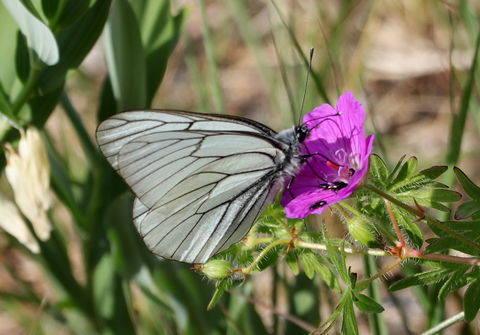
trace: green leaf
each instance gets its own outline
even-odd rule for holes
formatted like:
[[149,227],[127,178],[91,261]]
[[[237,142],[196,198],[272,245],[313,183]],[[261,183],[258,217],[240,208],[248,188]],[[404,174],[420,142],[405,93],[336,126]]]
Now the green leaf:
[[471,198],[476,199],[480,199],[480,187],[478,186],[470,179],[467,176],[460,168],[456,167],[454,167],[454,172],[459,182],[464,190]]
[[480,200],[472,200],[461,204],[456,210],[454,216],[455,219],[460,220],[465,219],[474,215],[480,212]]
[[21,88],[19,84],[19,79],[17,75],[16,68],[14,65],[16,61],[17,39],[17,34],[21,34],[16,24],[3,6],[0,6],[0,17],[2,18],[0,21],[0,52],[2,59],[2,63],[11,65],[9,66],[0,66],[0,91],[3,91],[5,96],[16,96]]
[[461,147],[467,116],[469,110],[471,97],[475,86],[475,76],[478,63],[480,44],[480,30],[477,34],[475,46],[475,50],[470,69],[469,68],[467,81],[463,87],[459,110],[453,117],[451,124],[449,140],[449,145],[447,155],[447,162],[450,166],[458,163],[461,150]]
[[405,278],[394,283],[388,288],[393,291],[394,291],[406,288],[411,286],[431,284],[437,282],[446,278],[448,274],[455,270],[454,269],[448,268],[438,268],[424,272],[415,274],[415,275]]
[[293,273],[294,275],[298,275],[300,271],[295,252],[291,251],[287,253],[284,258],[286,263]]
[[[390,184],[395,185],[401,184],[401,182],[406,180],[410,177],[411,177],[415,174],[418,163],[417,158],[415,157],[410,157],[401,167],[398,173]],[[397,189],[402,186],[396,186]],[[395,190],[392,187],[391,190]]]
[[378,186],[383,188],[386,184],[388,177],[389,173],[386,165],[382,158],[375,154],[370,155],[369,178],[369,180],[374,184]]
[[115,269],[112,258],[109,254],[104,254],[95,268],[93,275],[93,289],[95,306],[103,317],[108,318],[112,316],[114,311],[114,279]]
[[466,285],[470,279],[468,276],[465,276],[466,271],[469,269],[469,266],[463,266],[458,270],[451,274],[445,283],[443,284],[438,293],[438,300],[442,301],[446,298],[449,293],[458,289]]
[[340,252],[336,249],[331,247],[331,240],[326,240],[327,243],[328,241],[327,248],[327,252],[329,257],[329,261],[333,264],[340,275],[344,283],[350,283],[350,278],[348,270],[346,263],[346,258],[345,254],[342,249],[343,245],[341,246],[340,247]]
[[370,297],[366,295],[360,293],[356,293],[354,302],[357,307],[364,312],[369,313],[380,313],[384,311],[384,308],[373,299]]
[[[60,13],[56,13],[59,9],[58,5],[54,4],[60,2],[57,0],[42,0],[42,5],[45,3],[49,3],[48,6],[50,6],[49,11],[55,10],[54,15],[51,14],[46,16],[49,18],[53,30],[65,28],[73,24],[83,16],[90,7],[91,0],[65,0],[66,2],[65,6]],[[44,12],[46,13],[44,5]]]
[[146,92],[147,102],[150,103],[153,98],[164,75],[168,60],[179,39],[186,11],[182,10],[175,16],[171,15],[170,1],[146,0],[144,1],[132,1],[131,3],[139,24],[144,51],[147,71],[146,76],[147,83]]
[[420,190],[411,191],[404,193],[400,193],[399,196],[408,196],[416,199],[417,200],[425,200],[430,203],[437,202],[455,202],[461,200],[461,194],[457,192],[449,190],[443,189],[422,189]]
[[21,1],[2,0],[2,3],[13,18],[17,24],[20,30],[26,38],[29,47],[34,50],[39,58],[48,65],[53,65],[57,63],[59,59],[59,50],[54,35],[47,26],[28,11]]
[[342,334],[349,334],[353,335],[358,334],[358,327],[354,309],[353,306],[353,296],[351,291],[345,292],[345,298],[341,300],[343,300],[343,311],[342,330]]
[[423,170],[418,173],[428,178],[429,179],[433,180],[437,178],[447,171],[448,170],[448,166],[433,166],[431,167]]
[[226,291],[233,287],[233,281],[229,279],[224,279],[226,280],[217,281],[215,285],[215,290],[213,295],[207,307],[207,311],[213,309],[223,295],[225,291]]
[[109,17],[105,26],[104,41],[106,61],[114,95],[117,102],[117,109],[122,110],[140,108],[145,108],[147,105],[146,92],[146,67],[144,51],[142,44],[139,26],[134,12],[127,0],[115,0],[112,5]]
[[465,292],[464,299],[465,321],[470,322],[475,318],[480,308],[480,281],[478,278],[476,281],[472,282]]
[[58,43],[61,57],[59,62],[55,65],[44,70],[39,80],[41,88],[43,92],[49,92],[63,85],[67,71],[80,65],[83,60],[98,39],[104,27],[109,11],[111,0],[97,0],[95,4],[80,18],[73,24],[67,28],[60,31],[57,36]]

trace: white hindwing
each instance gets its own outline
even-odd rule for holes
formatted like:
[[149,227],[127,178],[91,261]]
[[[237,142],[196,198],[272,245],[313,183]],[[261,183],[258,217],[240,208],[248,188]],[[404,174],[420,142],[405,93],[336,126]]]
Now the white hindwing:
[[97,140],[103,153],[136,195],[133,212],[134,222],[146,245],[156,254],[163,257],[190,263],[204,263],[213,255],[225,249],[242,238],[280,188],[280,181],[277,173],[285,160],[286,145],[272,138],[274,132],[262,125],[236,118],[167,111],[133,111],[118,114],[102,123],[97,130]]

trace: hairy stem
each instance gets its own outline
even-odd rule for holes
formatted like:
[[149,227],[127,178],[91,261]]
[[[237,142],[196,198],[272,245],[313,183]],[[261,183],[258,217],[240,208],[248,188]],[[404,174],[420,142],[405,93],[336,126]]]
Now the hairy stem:
[[455,315],[440,323],[434,327],[422,333],[421,335],[432,335],[440,333],[443,330],[458,322],[463,320],[464,316],[464,312],[463,311]]
[[371,277],[367,279],[357,282],[356,288],[358,288],[362,290],[366,288],[370,285],[370,283],[391,271],[396,267],[401,264],[402,260],[403,259],[398,259],[393,262],[381,270]]

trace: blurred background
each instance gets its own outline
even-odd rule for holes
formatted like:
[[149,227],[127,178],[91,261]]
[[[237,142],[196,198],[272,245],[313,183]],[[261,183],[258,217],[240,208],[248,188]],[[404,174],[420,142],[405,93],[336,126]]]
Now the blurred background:
[[[480,108],[479,71],[472,73],[471,68],[479,29],[480,3],[474,0],[428,1],[405,0],[399,1],[285,1],[158,1],[157,5],[138,0],[114,0],[104,33],[88,49],[78,66],[70,65],[55,108],[36,126],[43,127],[52,164],[54,204],[48,214],[54,226],[54,241],[41,242],[41,254],[52,252],[48,259],[28,251],[7,234],[0,235],[0,334],[85,334],[89,333],[142,334],[306,334],[305,329],[290,321],[291,316],[316,326],[335,309],[335,296],[318,278],[308,279],[302,274],[296,277],[280,262],[276,266],[248,279],[243,286],[225,297],[215,309],[207,312],[206,307],[214,289],[214,283],[191,271],[188,265],[157,261],[145,250],[130,222],[130,197],[126,188],[108,168],[99,163],[95,166],[85,148],[85,133],[93,141],[97,122],[117,111],[134,108],[165,108],[246,116],[280,131],[297,123],[300,115],[323,103],[334,104],[340,94],[349,90],[363,103],[367,112],[367,130],[377,136],[375,151],[392,165],[403,155],[417,156],[421,167],[450,164],[459,166],[476,181],[480,181],[479,154]],[[446,317],[461,311],[461,294],[450,294],[440,312],[419,297],[432,293],[407,290],[390,293],[385,288],[402,273],[394,272],[379,283],[385,309],[383,316],[389,334],[417,334]],[[300,111],[308,66],[309,48],[315,49],[304,109]],[[475,329],[460,322],[444,334],[474,334]],[[75,207],[59,190],[63,177],[67,180]],[[358,313],[361,334],[371,334],[367,316]],[[364,273],[361,257],[351,257],[351,266],[360,274]],[[84,127],[84,135],[67,109],[73,109]],[[107,11],[91,0],[86,10]],[[467,85],[474,85],[466,107],[464,97]],[[32,1],[42,18],[42,1]],[[461,147],[456,149],[452,134],[460,139]],[[146,87],[137,83],[139,77],[148,79]],[[96,203],[87,201],[94,196],[104,197]],[[465,114],[465,125],[458,121],[458,114]],[[54,259],[63,250],[68,259]],[[2,10],[0,20],[7,20],[8,13]],[[82,294],[86,297],[83,303],[74,302]],[[145,55],[146,66],[136,61]],[[12,37],[0,34],[0,42]],[[2,60],[1,67],[14,66]],[[457,149],[456,158],[448,154]],[[140,33],[141,45],[135,38]],[[4,136],[4,143],[13,137]]]

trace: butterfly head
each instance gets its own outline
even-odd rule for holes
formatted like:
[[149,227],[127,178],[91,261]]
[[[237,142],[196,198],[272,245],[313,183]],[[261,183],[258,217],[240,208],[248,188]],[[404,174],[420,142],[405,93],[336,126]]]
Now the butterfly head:
[[306,138],[307,138],[309,134],[309,130],[306,124],[301,124],[303,125],[296,126],[295,129],[295,134],[296,138],[299,143],[303,143]]

